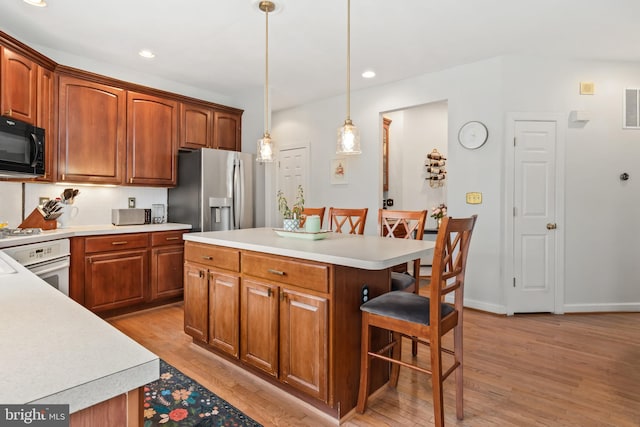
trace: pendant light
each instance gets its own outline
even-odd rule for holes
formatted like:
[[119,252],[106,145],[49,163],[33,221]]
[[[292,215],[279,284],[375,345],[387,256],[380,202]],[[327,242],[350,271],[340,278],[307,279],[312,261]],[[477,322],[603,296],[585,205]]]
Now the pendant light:
[[347,114],[344,124],[338,129],[336,154],[343,155],[350,155],[361,154],[360,139],[359,131],[350,119],[350,0],[348,0],[347,27],[347,61],[346,98]]
[[265,105],[264,113],[265,119],[265,129],[262,138],[257,141],[257,154],[256,161],[262,163],[269,163],[274,161],[273,142],[269,133],[269,111],[268,92],[269,90],[268,81],[268,19],[269,13],[275,11],[275,3],[270,1],[260,1],[258,6],[265,14],[266,19],[265,32],[265,95],[264,93]]

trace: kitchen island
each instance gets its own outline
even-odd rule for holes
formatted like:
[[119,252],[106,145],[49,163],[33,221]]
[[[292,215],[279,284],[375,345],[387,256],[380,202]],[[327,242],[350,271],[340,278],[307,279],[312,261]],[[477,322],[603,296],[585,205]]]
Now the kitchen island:
[[[361,315],[359,308],[363,301],[389,291],[391,269],[396,265],[430,255],[434,242],[329,233],[321,241],[278,236],[271,228],[251,229],[185,234],[185,332],[192,336],[195,343],[232,361],[340,420],[355,407],[358,391],[360,356]],[[371,392],[388,382],[388,365],[379,361],[374,362]],[[380,333],[372,339],[381,341],[386,338]]]
[[0,262],[4,268],[0,269],[0,339],[3,344],[0,353],[0,364],[3,368],[0,378],[0,404],[69,404],[72,425],[99,425],[95,420],[113,419],[114,425],[127,426],[142,426],[142,394],[141,387],[159,378],[159,361],[158,357],[30,272],[0,250]]

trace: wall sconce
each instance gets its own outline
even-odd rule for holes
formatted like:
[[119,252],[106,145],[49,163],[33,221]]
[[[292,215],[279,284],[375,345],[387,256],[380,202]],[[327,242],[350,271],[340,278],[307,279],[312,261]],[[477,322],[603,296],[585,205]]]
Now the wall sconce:
[[427,175],[425,179],[429,181],[430,187],[435,188],[443,187],[445,178],[447,173],[445,168],[446,158],[434,148],[432,152],[427,154],[427,160],[425,164]]

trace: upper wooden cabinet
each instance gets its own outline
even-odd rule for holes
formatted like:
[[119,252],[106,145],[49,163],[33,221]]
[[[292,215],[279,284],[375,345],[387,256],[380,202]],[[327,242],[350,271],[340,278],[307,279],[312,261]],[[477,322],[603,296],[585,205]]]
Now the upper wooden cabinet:
[[156,186],[172,186],[176,185],[177,167],[178,111],[178,102],[171,99],[135,92],[128,92],[127,97],[127,162],[126,183],[133,185]]
[[211,108],[182,102],[180,105],[180,133],[179,144],[180,148],[196,149],[208,147],[212,147],[213,143],[213,111]]
[[45,175],[41,177],[36,178],[36,181],[52,182],[56,176],[55,168],[56,164],[55,158],[55,149],[57,140],[56,131],[56,113],[54,85],[54,72],[38,65],[37,84],[37,109],[36,126],[45,129]]
[[215,111],[214,115],[213,148],[235,151],[241,151],[241,119],[242,113],[234,113],[218,111]]
[[59,181],[66,181],[111,184],[122,184],[124,176],[126,122],[126,92],[122,89],[82,79],[62,75],[59,79],[59,143],[57,172]]
[[25,56],[16,53],[3,46],[0,50],[0,111],[2,115],[7,116],[35,125],[37,114],[37,64]]

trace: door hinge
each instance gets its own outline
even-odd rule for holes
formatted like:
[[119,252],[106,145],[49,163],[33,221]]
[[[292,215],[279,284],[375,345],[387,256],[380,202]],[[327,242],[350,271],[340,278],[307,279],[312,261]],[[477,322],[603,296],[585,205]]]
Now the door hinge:
[[516,285],[516,279],[517,278],[513,277],[513,286],[515,289]]
[[517,216],[517,212],[516,207],[513,207],[513,215],[514,217]]
[[516,137],[514,137],[513,142],[514,148],[516,145]]

